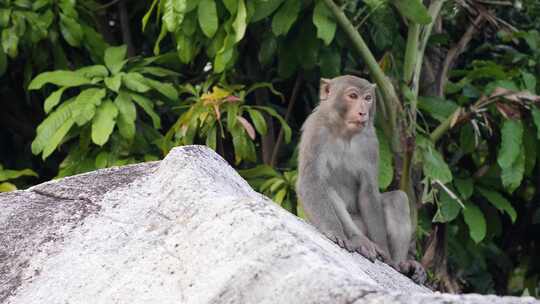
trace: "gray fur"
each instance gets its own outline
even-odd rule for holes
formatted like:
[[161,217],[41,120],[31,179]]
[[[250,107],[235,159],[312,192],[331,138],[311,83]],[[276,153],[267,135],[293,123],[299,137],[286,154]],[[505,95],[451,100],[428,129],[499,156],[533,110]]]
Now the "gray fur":
[[299,151],[299,177],[297,185],[297,191],[307,217],[312,224],[341,246],[349,250],[358,252],[371,260],[377,257],[394,266],[404,264],[403,269],[416,272],[419,264],[407,263],[407,254],[413,233],[409,215],[408,197],[401,191],[394,191],[380,194],[378,184],[379,146],[373,123],[375,111],[375,99],[373,99],[368,123],[357,133],[345,135],[341,132],[344,128],[344,119],[337,110],[342,99],[343,89],[355,85],[361,92],[374,91],[374,86],[365,80],[354,76],[346,75],[323,81],[320,94],[324,97],[321,103],[307,119],[303,125]]

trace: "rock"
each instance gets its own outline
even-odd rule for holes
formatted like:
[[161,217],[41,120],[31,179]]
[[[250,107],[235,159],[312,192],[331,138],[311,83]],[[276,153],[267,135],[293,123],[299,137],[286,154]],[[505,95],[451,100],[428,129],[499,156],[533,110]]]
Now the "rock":
[[203,146],[187,146],[175,149],[162,161],[101,170],[45,183],[26,190],[0,194],[0,302],[14,304],[45,303],[340,303],[540,303],[531,298],[439,294],[417,285],[381,262],[372,263],[357,254],[348,253],[326,239],[311,226],[282,209],[267,198],[257,193],[217,154]]

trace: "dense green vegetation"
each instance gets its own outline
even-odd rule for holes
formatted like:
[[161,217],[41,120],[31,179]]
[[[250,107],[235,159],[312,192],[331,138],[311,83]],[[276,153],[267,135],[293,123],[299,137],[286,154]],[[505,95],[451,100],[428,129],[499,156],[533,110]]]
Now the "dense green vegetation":
[[413,209],[411,216],[417,226],[417,256],[429,269],[431,283],[438,290],[540,296],[540,224],[540,131],[539,86],[540,58],[540,4],[535,0],[406,0],[305,0],[155,0],[151,1],[99,0],[1,0],[0,9],[0,191],[10,191],[55,178],[107,167],[160,159],[175,145],[206,144],[227,159],[256,188],[293,213],[303,216],[294,191],[296,176],[296,151],[301,123],[317,104],[319,78],[353,73],[370,79],[379,86],[377,126],[381,153],[379,184],[383,190],[400,188],[408,193]]

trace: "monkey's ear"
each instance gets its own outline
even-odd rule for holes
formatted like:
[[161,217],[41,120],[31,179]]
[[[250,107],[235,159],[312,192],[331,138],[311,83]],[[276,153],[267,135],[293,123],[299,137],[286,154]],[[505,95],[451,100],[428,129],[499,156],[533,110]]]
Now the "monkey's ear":
[[321,101],[325,100],[329,97],[330,93],[330,87],[331,81],[330,79],[322,78],[320,80],[320,99]]

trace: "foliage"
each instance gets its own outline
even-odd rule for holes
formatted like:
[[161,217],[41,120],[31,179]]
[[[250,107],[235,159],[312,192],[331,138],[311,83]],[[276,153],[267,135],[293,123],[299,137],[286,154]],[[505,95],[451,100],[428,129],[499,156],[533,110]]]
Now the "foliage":
[[8,180],[11,180],[16,179],[23,176],[30,176],[37,177],[37,173],[30,169],[16,170],[14,170],[4,169],[2,165],[0,163],[0,192],[7,192],[16,190],[18,188],[12,183],[8,182]]

